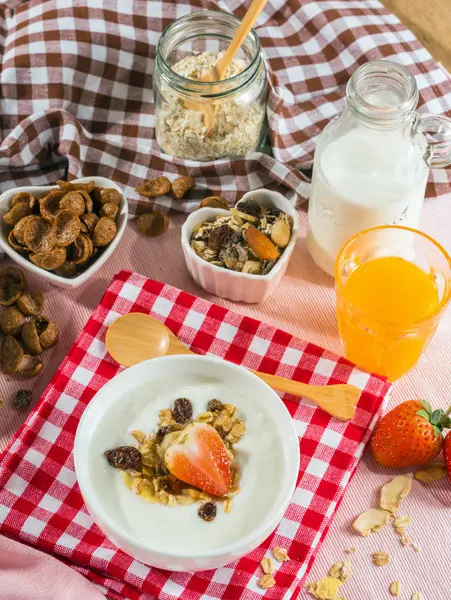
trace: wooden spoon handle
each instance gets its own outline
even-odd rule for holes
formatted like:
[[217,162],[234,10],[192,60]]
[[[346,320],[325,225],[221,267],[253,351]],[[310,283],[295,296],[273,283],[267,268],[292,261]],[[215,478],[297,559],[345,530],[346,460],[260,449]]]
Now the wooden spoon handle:
[[216,66],[220,81],[221,80],[236,54],[252,28],[267,1],[268,0],[253,0],[253,1],[241,22],[229,46]]
[[257,376],[268,384],[271,388],[308,399],[312,401],[329,414],[341,420],[351,420],[355,413],[355,406],[360,396],[360,390],[355,386],[348,384],[340,384],[325,386],[314,386],[276,376],[255,371],[251,371]]

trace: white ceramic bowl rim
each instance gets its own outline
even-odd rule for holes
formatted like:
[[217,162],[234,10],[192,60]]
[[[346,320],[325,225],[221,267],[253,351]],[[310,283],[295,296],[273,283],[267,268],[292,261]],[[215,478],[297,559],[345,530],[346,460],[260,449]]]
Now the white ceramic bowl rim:
[[[225,215],[230,214],[230,210],[204,207],[192,213],[187,218],[182,227],[182,244],[190,254],[197,264],[205,265],[206,262],[212,270],[222,274],[225,270],[232,277],[243,279],[256,280],[269,280],[273,278],[282,267],[285,254],[289,255],[289,252],[296,242],[299,227],[297,215],[289,215],[293,217],[293,227],[290,241],[279,258],[277,262],[269,272],[265,275],[243,273],[215,265],[199,257],[192,248],[190,242],[191,233],[194,227],[191,226],[192,221],[198,216],[204,214],[210,215],[204,220],[212,220],[212,215]],[[241,200],[236,203],[235,208],[244,199],[244,195]]]
[[[267,529],[269,534],[273,531],[281,519],[295,489],[299,468],[299,449],[298,438],[290,415],[282,401],[268,385],[243,367],[234,364],[213,356],[185,355],[175,355],[157,358],[145,361],[120,373],[102,387],[100,391],[104,392],[115,385],[118,379],[129,375],[130,371],[149,363],[154,365],[164,361],[177,361],[183,356],[183,361],[196,361],[203,360],[229,368],[250,381],[256,387],[266,387],[278,402],[274,402],[274,409],[277,405],[279,423],[285,420],[284,427],[291,432],[294,441],[293,448],[295,459],[294,464],[287,469],[284,483],[268,517],[253,531],[244,538],[240,538],[226,546],[206,552],[164,552],[164,554],[170,554],[174,557],[197,559],[219,556],[223,554],[240,552],[241,548],[247,547]],[[117,535],[125,539],[134,546],[144,551],[160,552],[157,546],[153,546],[140,542],[123,529],[117,527],[115,522],[108,513],[103,514],[103,509],[96,493],[91,489],[89,469],[85,467],[81,457],[83,450],[87,451],[89,444],[83,443],[80,433],[83,429],[83,425],[89,418],[96,401],[95,396],[85,409],[78,426],[75,439],[74,450],[74,459],[76,475],[82,495],[95,514],[101,514],[106,525]]]

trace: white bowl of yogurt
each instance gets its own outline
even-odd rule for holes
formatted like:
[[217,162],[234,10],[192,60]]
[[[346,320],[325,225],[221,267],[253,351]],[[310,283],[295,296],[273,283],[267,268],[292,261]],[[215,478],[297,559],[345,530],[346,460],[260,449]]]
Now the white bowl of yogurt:
[[[84,411],[76,433],[74,453],[76,475],[86,505],[97,525],[118,548],[145,564],[163,569],[193,572],[221,567],[251,552],[269,536],[281,520],[294,491],[299,469],[299,442],[290,414],[277,394],[264,382],[243,368],[214,357],[183,355],[158,358],[141,363],[119,374],[99,391]],[[240,493],[234,498],[231,512],[226,513],[220,507],[213,522],[204,522],[197,514],[198,506],[164,506],[147,502],[127,489],[120,472],[109,465],[104,455],[105,450],[134,443],[130,432],[137,429],[148,433],[158,428],[158,413],[180,397],[191,399],[195,415],[204,411],[208,401],[214,398],[236,406],[246,426],[246,435],[236,445],[236,455],[241,468]]]

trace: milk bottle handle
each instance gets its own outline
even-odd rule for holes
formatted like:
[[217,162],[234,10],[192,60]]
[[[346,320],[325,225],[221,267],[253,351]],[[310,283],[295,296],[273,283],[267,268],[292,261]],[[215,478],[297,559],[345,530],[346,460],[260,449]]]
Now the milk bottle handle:
[[451,119],[442,115],[438,115],[427,113],[416,113],[413,126],[414,132],[429,133],[436,135],[443,140],[427,144],[425,159],[428,165],[434,168],[445,167],[451,164]]

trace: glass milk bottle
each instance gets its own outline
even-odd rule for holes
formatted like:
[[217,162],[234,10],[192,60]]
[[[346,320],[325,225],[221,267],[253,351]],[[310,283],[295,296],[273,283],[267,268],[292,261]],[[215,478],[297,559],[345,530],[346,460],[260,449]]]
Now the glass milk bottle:
[[[333,276],[335,259],[343,245],[353,236],[363,230],[375,226],[395,224],[418,228],[419,221],[430,167],[443,167],[451,164],[451,118],[417,113],[418,91],[414,77],[402,66],[386,60],[377,60],[364,64],[355,71],[347,84],[346,95],[347,104],[344,112],[329,123],[319,137],[315,153],[312,184],[308,214],[309,229],[307,236],[307,247],[315,262],[326,272]],[[440,133],[445,141],[430,146],[422,132]]]

